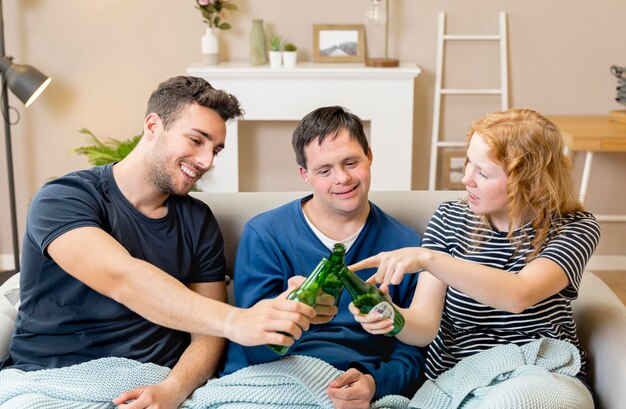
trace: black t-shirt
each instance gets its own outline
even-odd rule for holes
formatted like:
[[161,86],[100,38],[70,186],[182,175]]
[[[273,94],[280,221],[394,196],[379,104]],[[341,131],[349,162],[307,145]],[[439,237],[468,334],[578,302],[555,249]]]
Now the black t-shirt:
[[47,247],[55,238],[72,229],[88,226],[98,227],[111,235],[134,257],[149,262],[185,284],[223,281],[225,276],[225,261],[223,253],[223,239],[216,220],[209,208],[202,202],[189,196],[170,196],[167,200],[168,214],[163,218],[151,219],[138,212],[123,196],[113,177],[111,164],[73,173],[47,183],[35,196],[30,205],[22,252],[21,299],[15,331],[10,346],[10,355],[3,364],[26,370],[33,370],[66,366],[101,357],[124,357],[171,367],[177,362],[190,341],[189,334],[165,328],[148,321],[119,303],[91,289],[61,269],[47,254]]

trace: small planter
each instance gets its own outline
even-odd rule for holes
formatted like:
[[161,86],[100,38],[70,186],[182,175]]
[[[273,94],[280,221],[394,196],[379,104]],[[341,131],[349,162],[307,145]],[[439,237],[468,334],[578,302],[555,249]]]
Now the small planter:
[[287,68],[295,68],[297,61],[297,51],[283,51],[282,54],[284,67]]
[[269,55],[270,67],[273,68],[281,68],[282,64],[282,52],[280,51],[269,51]]
[[297,60],[297,47],[291,43],[286,43],[283,49],[283,63],[285,68],[295,68]]

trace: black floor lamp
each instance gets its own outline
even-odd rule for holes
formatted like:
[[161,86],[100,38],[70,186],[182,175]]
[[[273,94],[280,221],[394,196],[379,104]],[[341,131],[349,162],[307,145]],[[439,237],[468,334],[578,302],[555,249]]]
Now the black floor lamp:
[[6,56],[5,49],[2,0],[0,0],[0,73],[2,77],[2,87],[1,110],[4,122],[9,196],[14,263],[14,269],[0,272],[3,274],[11,275],[20,271],[19,258],[19,249],[16,204],[11,137],[11,123],[9,117],[8,92],[7,88],[28,107],[50,83],[51,79],[32,67],[27,65],[14,64],[12,57]]

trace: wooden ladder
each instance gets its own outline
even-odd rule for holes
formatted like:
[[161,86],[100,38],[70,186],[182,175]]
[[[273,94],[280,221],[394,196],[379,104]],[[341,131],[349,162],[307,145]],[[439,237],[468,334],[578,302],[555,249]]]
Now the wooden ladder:
[[[507,24],[506,13],[499,12],[499,33],[495,35],[460,35],[446,34],[445,23],[445,13],[440,11],[438,28],[437,45],[436,78],[434,100],[432,134],[428,190],[436,190],[438,158],[440,148],[460,148],[465,146],[465,142],[440,141],[440,129],[441,101],[442,95],[500,95],[500,110],[508,110],[508,60],[507,37]],[[444,49],[446,41],[498,41],[500,50],[500,87],[493,89],[451,89],[442,87],[443,77],[443,71]]]

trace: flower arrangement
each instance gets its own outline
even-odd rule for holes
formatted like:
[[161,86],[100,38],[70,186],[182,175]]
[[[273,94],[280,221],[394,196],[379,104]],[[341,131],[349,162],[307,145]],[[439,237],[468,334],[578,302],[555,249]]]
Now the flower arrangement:
[[230,0],[196,0],[197,6],[196,6],[201,12],[205,22],[207,23],[210,28],[217,28],[223,30],[227,30],[231,28],[230,24],[223,21],[226,17],[226,11],[234,11],[238,10],[237,6]]

